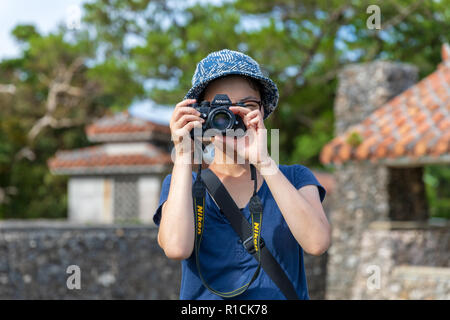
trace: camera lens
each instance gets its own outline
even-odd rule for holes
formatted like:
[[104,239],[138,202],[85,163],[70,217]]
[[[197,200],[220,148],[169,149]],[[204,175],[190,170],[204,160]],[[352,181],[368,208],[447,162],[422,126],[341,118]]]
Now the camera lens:
[[214,115],[211,120],[212,127],[219,130],[224,130],[230,127],[230,125],[232,120],[229,114],[225,112],[219,112],[215,114]]

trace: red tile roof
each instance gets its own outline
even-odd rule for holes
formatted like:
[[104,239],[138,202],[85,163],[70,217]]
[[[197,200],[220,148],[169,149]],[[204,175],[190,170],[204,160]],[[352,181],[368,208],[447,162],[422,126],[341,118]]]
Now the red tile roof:
[[378,109],[362,122],[351,127],[341,135],[337,136],[322,149],[320,157],[321,162],[325,164],[335,163],[339,164],[349,160],[368,160],[375,162],[384,159],[408,158],[417,160],[422,157],[441,158],[450,154],[450,48],[446,43],[442,48],[442,63],[438,66],[437,70],[413,86],[397,96]]
[[169,126],[155,123],[139,118],[133,117],[126,112],[118,113],[112,116],[106,116],[98,120],[86,127],[86,133],[90,141],[138,141],[143,141],[147,140],[156,133],[158,134],[167,135],[168,140],[170,137],[170,130]]
[[110,150],[115,145],[107,144],[94,146],[68,151],[58,151],[55,156],[48,160],[48,165],[52,172],[58,174],[80,174],[103,173],[135,173],[154,172],[159,170],[171,163],[171,158],[170,154],[148,143],[140,143],[136,149],[120,152],[121,145],[118,150]]

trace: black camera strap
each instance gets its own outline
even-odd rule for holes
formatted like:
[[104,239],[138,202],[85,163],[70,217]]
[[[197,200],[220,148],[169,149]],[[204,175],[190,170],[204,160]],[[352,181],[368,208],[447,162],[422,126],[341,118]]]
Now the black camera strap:
[[[251,173],[251,177],[254,182],[254,191],[249,203],[249,208],[251,216],[251,225],[247,220],[234,201],[218,177],[209,169],[201,171],[201,164],[193,187],[194,207],[196,232],[195,243],[195,250],[197,267],[201,278],[205,286],[214,293],[223,297],[234,297],[244,292],[257,277],[262,267],[272,280],[278,287],[286,298],[290,300],[297,300],[298,296],[293,285],[284,271],[270,252],[265,246],[261,233],[262,213],[263,209],[261,201],[257,193],[257,187],[256,170],[254,166],[250,165]],[[198,258],[201,239],[203,233],[204,221],[205,195],[205,184],[208,191],[241,240],[245,248],[258,262],[258,267],[249,283],[233,291],[225,293],[218,292],[208,286],[201,275]]]
[[[206,189],[203,180],[210,181],[209,177],[211,173],[218,179],[209,169],[202,173],[200,164],[196,179],[194,183],[192,192],[193,196],[193,201],[195,220],[195,239],[194,248],[196,260],[196,264],[199,275],[205,287],[216,295],[226,298],[233,298],[245,292],[258,276],[261,268],[261,247],[257,244],[261,242],[262,206],[260,200],[255,191],[250,201],[252,226],[245,219],[246,225],[241,221],[236,220],[232,223],[233,229],[236,222],[239,224],[238,228],[242,231],[245,236],[243,243],[251,249],[253,255],[258,262],[258,266],[250,281],[238,288],[234,290],[226,292],[222,292],[214,289],[208,285],[201,272],[199,256],[200,247],[204,228],[205,212],[205,205]],[[233,200],[232,204],[236,206]],[[209,187],[207,182],[206,187]]]

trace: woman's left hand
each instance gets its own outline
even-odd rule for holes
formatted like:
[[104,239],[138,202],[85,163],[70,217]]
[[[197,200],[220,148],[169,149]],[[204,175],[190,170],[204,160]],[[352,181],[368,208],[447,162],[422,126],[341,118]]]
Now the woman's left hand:
[[251,111],[247,108],[243,107],[233,106],[229,108],[236,116],[240,116],[243,120],[244,123],[247,128],[246,134],[242,137],[236,139],[236,146],[234,143],[234,138],[230,137],[216,136],[216,141],[221,143],[225,142],[227,148],[235,148],[239,160],[247,160],[252,164],[257,165],[268,161],[269,159],[267,143],[267,130],[264,125],[262,115],[259,109]]

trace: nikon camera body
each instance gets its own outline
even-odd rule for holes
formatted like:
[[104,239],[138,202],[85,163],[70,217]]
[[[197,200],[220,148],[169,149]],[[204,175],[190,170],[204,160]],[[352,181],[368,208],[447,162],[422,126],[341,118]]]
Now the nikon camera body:
[[201,132],[198,128],[194,128],[190,133],[192,138],[200,136],[205,136],[205,133],[208,129],[208,136],[212,136],[220,134],[230,136],[240,137],[244,135],[246,130],[246,127],[241,117],[234,114],[229,108],[232,104],[230,98],[225,94],[217,94],[214,98],[212,102],[204,101],[199,104],[196,103],[188,105],[200,112],[200,117],[205,120],[202,125]]

